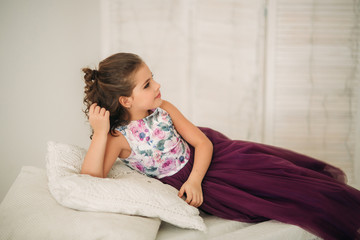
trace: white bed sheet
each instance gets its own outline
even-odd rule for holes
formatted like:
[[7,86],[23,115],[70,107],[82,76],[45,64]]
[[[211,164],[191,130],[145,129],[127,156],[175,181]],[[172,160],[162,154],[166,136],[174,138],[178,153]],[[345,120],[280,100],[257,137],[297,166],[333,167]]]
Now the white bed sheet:
[[155,239],[161,221],[156,218],[149,218],[111,213],[79,211],[64,207],[57,203],[48,190],[46,170],[34,167],[23,167],[20,173],[0,205],[0,240],[39,240],[43,239],[60,240],[67,240],[72,239],[76,240],[109,239],[131,240],[135,239],[148,240]]
[[169,239],[174,240],[180,240],[184,239],[191,240],[201,240],[205,239],[218,240],[234,240],[238,239],[255,240],[321,240],[321,239],[297,226],[286,224],[273,220],[260,223],[246,223],[227,220],[201,213],[202,216],[208,229],[207,233],[192,230],[188,230],[177,228],[167,223],[162,222],[156,239],[159,240],[165,240]]
[[299,227],[274,221],[253,224],[227,220],[206,214],[202,212],[202,216],[208,229],[206,233],[195,230],[182,229],[165,222],[161,222],[159,219],[110,213],[90,212],[77,211],[63,207],[55,201],[48,190],[46,170],[33,167],[23,167],[19,175],[0,205],[0,240],[35,239],[88,239],[154,239],[161,240],[176,239],[199,240],[203,239],[224,240],[244,239],[251,240],[280,240],[284,239],[301,240],[314,240],[318,238]]

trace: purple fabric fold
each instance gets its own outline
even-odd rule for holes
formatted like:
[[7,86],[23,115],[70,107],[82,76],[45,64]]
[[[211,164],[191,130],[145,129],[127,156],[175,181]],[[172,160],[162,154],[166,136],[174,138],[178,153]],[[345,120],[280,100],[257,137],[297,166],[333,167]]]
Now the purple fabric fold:
[[[202,182],[204,201],[200,209],[206,212],[223,218],[245,222],[259,222],[272,219],[299,226],[312,233],[326,240],[345,239],[360,239],[359,229],[360,225],[360,192],[346,184],[346,176],[341,170],[322,161],[288,150],[258,143],[230,139],[218,132],[208,128],[200,128],[212,142],[214,147],[212,162]],[[170,184],[178,190],[187,179],[192,169],[194,150],[191,146],[191,158],[187,165],[174,175],[160,179],[163,183]]]

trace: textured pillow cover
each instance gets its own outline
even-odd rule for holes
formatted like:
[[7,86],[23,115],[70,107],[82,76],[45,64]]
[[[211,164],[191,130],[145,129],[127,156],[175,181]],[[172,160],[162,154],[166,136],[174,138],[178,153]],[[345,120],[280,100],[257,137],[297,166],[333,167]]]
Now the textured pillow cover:
[[49,190],[58,203],[64,206],[78,210],[120,213],[130,215],[136,215],[150,217],[155,217],[179,227],[194,229],[205,231],[206,227],[197,209],[189,205],[183,200],[177,196],[177,190],[171,186],[164,184],[156,179],[150,178],[135,171],[129,168],[119,161],[116,161],[109,173],[107,178],[98,178],[87,175],[80,174],[81,165],[86,152],[86,150],[74,145],[52,142],[48,142],[47,156],[46,166],[47,170]]

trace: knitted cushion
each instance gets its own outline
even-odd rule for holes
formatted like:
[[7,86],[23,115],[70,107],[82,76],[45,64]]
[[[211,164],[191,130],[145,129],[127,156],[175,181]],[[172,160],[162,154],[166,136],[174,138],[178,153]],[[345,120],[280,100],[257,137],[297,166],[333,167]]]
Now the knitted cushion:
[[189,205],[182,199],[177,196],[177,190],[171,186],[163,183],[156,179],[145,176],[129,168],[119,161],[116,161],[109,173],[107,178],[100,178],[92,177],[88,175],[80,174],[81,165],[86,152],[86,150],[76,146],[65,144],[52,142],[48,142],[47,163],[48,186],[50,191],[53,196],[61,205],[78,210],[91,211],[109,212],[150,217],[156,217],[179,227],[195,229],[205,231],[206,227],[202,219],[199,215],[198,209]]

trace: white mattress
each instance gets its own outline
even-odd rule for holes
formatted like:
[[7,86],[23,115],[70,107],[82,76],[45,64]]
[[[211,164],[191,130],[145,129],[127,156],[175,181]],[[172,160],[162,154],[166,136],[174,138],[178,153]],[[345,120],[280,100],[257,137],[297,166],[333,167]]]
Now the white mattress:
[[188,230],[177,228],[167,223],[162,222],[156,239],[161,240],[169,239],[176,240],[184,239],[191,240],[200,240],[204,239],[221,240],[234,240],[238,239],[255,240],[318,240],[321,239],[304,230],[296,226],[282,223],[273,220],[255,224],[238,222],[236,221],[225,220],[214,216],[206,215],[202,213],[202,215],[208,228],[208,233],[203,233],[198,231]]
[[194,230],[182,229],[161,221],[159,219],[110,213],[82,212],[66,208],[58,204],[52,197],[48,190],[46,170],[33,167],[23,167],[19,175],[0,205],[0,240],[10,239],[14,240],[21,239],[88,239],[156,239],[160,240],[171,239],[181,239],[194,240],[204,239],[225,240],[244,239],[279,240],[283,239],[302,240],[311,240],[320,239],[298,227],[273,221],[253,224],[227,220],[201,213],[209,230],[205,233]]

